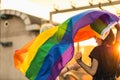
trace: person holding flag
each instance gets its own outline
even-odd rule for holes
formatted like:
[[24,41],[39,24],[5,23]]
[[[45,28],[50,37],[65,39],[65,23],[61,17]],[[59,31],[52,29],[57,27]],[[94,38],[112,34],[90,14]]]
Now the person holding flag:
[[[120,24],[116,24],[115,26],[117,30],[116,36],[116,40],[115,37],[112,30],[111,29],[107,37],[103,40],[99,38],[96,38],[96,42],[98,43],[98,47],[97,45],[91,52],[89,56],[91,59],[91,66],[86,65],[82,60],[82,55],[78,47],[78,51],[75,58],[76,58],[77,63],[89,74],[93,77],[93,80],[116,80],[116,75],[117,77],[119,76],[119,72],[118,72],[120,68],[119,68],[118,64],[119,66],[119,56],[120,52],[117,50],[116,50],[117,48],[120,44]],[[78,46],[79,48],[79,45]]]

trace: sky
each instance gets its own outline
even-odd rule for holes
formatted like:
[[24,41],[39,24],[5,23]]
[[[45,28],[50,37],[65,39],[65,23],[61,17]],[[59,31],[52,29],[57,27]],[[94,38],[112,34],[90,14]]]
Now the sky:
[[[69,8],[72,6],[70,5],[73,0],[58,0],[60,1],[56,0],[1,0],[1,9],[11,9],[20,11],[28,14],[31,15],[41,18],[49,20],[49,12],[54,11],[54,8],[57,7],[58,9]],[[73,12],[66,13],[62,13],[54,14],[53,17],[53,21],[60,23],[61,23],[67,19],[68,18],[76,14],[78,14],[79,11],[75,11]],[[72,4],[74,4],[79,7],[79,5],[83,6],[88,5],[88,0],[86,0],[86,3],[85,1],[75,0],[74,1]],[[88,43],[91,45],[96,45],[95,41],[94,39],[90,39],[91,43],[92,44]],[[83,41],[85,42],[79,44],[84,45],[89,44],[86,42],[90,42],[88,41]],[[114,12],[115,10],[115,9],[110,7],[110,10]],[[95,3],[97,3],[97,0],[95,0],[94,4]],[[109,7],[104,8],[106,9]],[[102,1],[104,0],[99,0]],[[62,3],[62,7],[61,5]],[[84,11],[83,9],[82,11]]]
[[2,0],[1,3],[1,9],[11,9],[16,10],[29,14],[37,17],[41,17],[47,19],[49,18],[49,13],[47,12],[50,12],[43,7],[37,4],[35,4],[32,2],[28,0]]
[[[50,12],[55,11],[54,8],[56,8],[60,10],[64,9],[68,9],[72,8],[71,5],[76,5],[74,6],[79,7],[89,5],[88,1],[92,1],[94,4],[98,4],[98,1],[102,2],[100,3],[107,2],[109,1],[107,0],[1,0],[1,9],[12,9],[27,13],[27,14],[35,16],[41,18],[45,19],[50,20]],[[80,10],[76,11],[72,11],[68,13],[69,12],[63,13],[58,13],[53,15],[52,18],[54,22],[62,23],[64,21],[70,17],[75,15],[79,13],[85,11],[83,10]],[[118,7],[114,6],[104,7],[103,9],[110,11],[110,12],[115,13],[116,11],[116,10],[120,12],[120,4],[118,5],[116,6]],[[93,9],[97,9],[101,10],[99,8],[95,8]]]

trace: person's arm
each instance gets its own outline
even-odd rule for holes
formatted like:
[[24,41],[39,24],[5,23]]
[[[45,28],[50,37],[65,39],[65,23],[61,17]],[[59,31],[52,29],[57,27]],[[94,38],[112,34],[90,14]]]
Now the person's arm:
[[94,76],[97,70],[98,65],[98,61],[97,60],[93,58],[91,65],[91,66],[86,65],[81,59],[79,59],[75,60],[79,63],[77,64],[81,64],[79,65],[89,74],[93,76],[93,74]]
[[[114,45],[114,50],[117,54],[118,53],[120,52],[119,46],[120,48],[120,24],[116,24],[118,25],[115,25],[115,27],[117,30],[116,37]],[[120,56],[120,55],[119,54],[119,56]]]
[[82,67],[77,63],[74,63],[74,64],[64,67],[59,75],[60,80],[63,80],[64,78],[64,74],[69,71],[72,70],[76,70]]
[[78,64],[88,73],[93,76],[93,74],[94,76],[97,70],[98,65],[98,61],[97,60],[93,58],[91,65],[91,66],[86,65],[82,60],[82,54],[79,49],[80,49],[80,47],[78,43],[76,49],[77,47],[77,51],[75,52],[77,52],[75,56],[75,58]]
[[116,63],[119,63],[117,66],[117,70],[116,75],[118,78],[120,75],[120,54],[119,55],[120,51],[119,47],[120,45],[120,23],[116,24],[118,25],[115,25],[116,30],[117,28],[116,38],[114,46],[115,52],[119,54],[115,55],[118,56],[116,58],[118,62]]
[[120,42],[120,23],[116,25],[115,26],[117,30],[116,39],[117,42]]
[[61,74],[63,74],[71,70],[76,70],[80,68],[81,67],[78,63],[74,63],[74,64],[67,66],[62,69]]

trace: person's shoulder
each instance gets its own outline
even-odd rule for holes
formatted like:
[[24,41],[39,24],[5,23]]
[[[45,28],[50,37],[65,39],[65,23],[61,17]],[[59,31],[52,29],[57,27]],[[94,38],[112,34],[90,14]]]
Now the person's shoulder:
[[97,46],[93,49],[104,49],[105,47],[105,45],[100,45],[98,46]]
[[103,45],[99,45],[99,46],[94,47],[96,48],[100,48],[105,46]]

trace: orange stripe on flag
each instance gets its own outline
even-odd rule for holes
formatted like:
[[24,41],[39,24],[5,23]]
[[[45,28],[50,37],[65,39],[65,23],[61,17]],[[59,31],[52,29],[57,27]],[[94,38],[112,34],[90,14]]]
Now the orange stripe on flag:
[[20,49],[15,51],[14,58],[14,64],[17,69],[19,69],[25,58],[28,50],[30,46],[31,46],[35,39],[32,40],[26,44]]
[[95,32],[91,29],[90,25],[88,25],[84,27],[78,30],[78,31],[74,38],[74,42],[77,42],[85,40],[90,38],[94,36],[95,36]]

